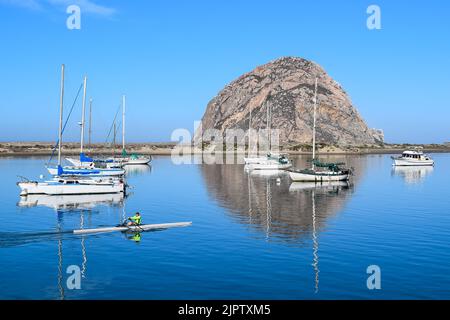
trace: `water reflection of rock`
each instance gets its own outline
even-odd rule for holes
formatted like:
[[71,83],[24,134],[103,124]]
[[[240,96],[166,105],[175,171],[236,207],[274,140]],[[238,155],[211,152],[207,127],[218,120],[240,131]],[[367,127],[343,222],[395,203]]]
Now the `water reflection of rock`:
[[[222,206],[227,208],[240,223],[246,223],[262,232],[269,239],[279,239],[289,242],[297,242],[310,234],[313,228],[313,221],[312,217],[313,205],[312,194],[314,190],[316,218],[315,216],[316,229],[321,230],[328,218],[340,212],[351,195],[353,186],[358,181],[364,170],[366,159],[359,157],[345,160],[357,173],[353,180],[352,184],[318,185],[292,185],[290,180],[286,173],[271,175],[259,174],[255,172],[246,173],[241,165],[201,165],[201,171],[210,195]],[[308,165],[304,159],[296,161],[298,167],[304,167]],[[327,159],[323,161],[331,161],[334,159]],[[277,177],[281,180],[278,184]]]
[[407,184],[414,184],[423,182],[425,178],[433,172],[434,168],[433,166],[394,166],[392,169],[392,175],[400,176],[404,179]]

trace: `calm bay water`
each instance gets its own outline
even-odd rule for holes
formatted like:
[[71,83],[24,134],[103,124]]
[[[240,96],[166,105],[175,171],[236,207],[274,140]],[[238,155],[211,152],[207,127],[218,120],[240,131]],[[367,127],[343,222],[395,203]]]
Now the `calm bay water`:
[[[450,176],[450,154],[434,154],[435,168],[409,168],[393,170],[388,155],[329,157],[323,160],[343,160],[355,169],[355,174],[350,185],[315,186],[291,183],[285,174],[265,175],[244,172],[243,165],[174,165],[168,157],[155,157],[151,167],[136,167],[129,170],[127,180],[132,187],[126,199],[116,195],[71,198],[51,197],[37,197],[19,198],[18,175],[34,178],[45,173],[45,158],[0,158],[2,177],[0,201],[0,299],[311,299],[400,299],[405,298],[450,299],[450,190],[448,183]],[[143,215],[144,223],[192,221],[193,226],[140,234],[140,239],[119,233],[84,236],[65,234],[43,234],[43,232],[115,225],[138,209]],[[68,290],[66,268],[76,264],[82,271],[81,290]],[[381,269],[381,290],[368,290],[366,267],[377,264]],[[295,162],[298,167],[306,166],[307,157],[296,157]]]

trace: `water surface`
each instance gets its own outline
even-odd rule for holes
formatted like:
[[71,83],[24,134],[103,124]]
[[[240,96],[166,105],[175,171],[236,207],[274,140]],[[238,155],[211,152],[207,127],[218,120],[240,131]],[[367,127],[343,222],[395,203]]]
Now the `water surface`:
[[[291,182],[286,174],[271,175],[245,172],[242,165],[174,165],[168,157],[155,157],[151,166],[135,167],[127,172],[127,179],[132,188],[126,199],[119,195],[63,197],[30,196],[20,199],[17,174],[35,179],[45,172],[45,158],[0,158],[0,167],[2,171],[0,227],[0,298],[5,299],[364,299],[386,298],[391,299],[413,298],[450,299],[450,201],[448,184],[450,161],[450,154],[434,154],[435,168],[403,168],[392,170],[390,156],[383,155],[326,157],[322,160],[343,160],[353,167],[355,173],[350,184],[325,185],[319,186]],[[64,230],[114,225],[137,210],[141,211],[145,223],[193,221],[190,227],[143,233],[139,237],[118,233],[84,236],[57,233]],[[79,265],[83,275],[81,290],[69,290],[66,285],[69,265]],[[377,264],[381,269],[381,290],[368,290],[366,267]],[[296,167],[308,166],[307,157],[300,156],[295,159]]]

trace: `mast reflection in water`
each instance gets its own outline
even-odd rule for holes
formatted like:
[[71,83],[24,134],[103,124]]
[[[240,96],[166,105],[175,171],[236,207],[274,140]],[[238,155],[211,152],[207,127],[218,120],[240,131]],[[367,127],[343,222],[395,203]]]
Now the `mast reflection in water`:
[[[297,245],[307,239],[314,228],[312,219],[313,205],[316,209],[316,226],[319,231],[328,218],[340,212],[351,194],[352,188],[346,183],[320,185],[299,183],[291,184],[288,175],[282,172],[273,174],[266,174],[255,171],[245,173],[241,165],[203,165],[201,170],[210,195],[223,207],[227,208],[232,215],[231,217],[236,220],[260,231],[268,241],[281,241]],[[315,200],[310,196],[315,189]]]

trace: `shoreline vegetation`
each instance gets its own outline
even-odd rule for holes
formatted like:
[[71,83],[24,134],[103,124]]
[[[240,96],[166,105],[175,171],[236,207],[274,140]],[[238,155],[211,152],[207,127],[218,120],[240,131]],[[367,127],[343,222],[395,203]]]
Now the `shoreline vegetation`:
[[[334,146],[322,144],[318,144],[317,149],[318,153],[324,155],[368,154],[389,154],[393,153],[397,154],[409,149],[416,147],[423,147],[425,153],[450,153],[450,144],[446,143],[444,144],[394,144],[351,146]],[[186,145],[180,145],[175,142],[159,143],[133,143],[127,144],[127,152],[148,155],[171,155],[174,151],[178,154],[197,154],[206,153],[211,154],[215,152],[216,154],[225,153],[243,153],[244,147],[240,147],[235,146],[234,150],[229,150],[218,148],[214,151],[214,146],[204,143],[202,147]],[[15,156],[51,156],[54,144],[49,142],[0,142],[0,157]],[[85,153],[93,155],[119,155],[121,151],[119,146],[113,151],[112,147],[104,144],[93,144],[90,146],[85,147]],[[281,146],[278,152],[295,155],[311,154],[311,146],[305,145],[291,145],[289,146]],[[64,156],[79,154],[79,143],[70,143],[65,143],[62,152]]]

